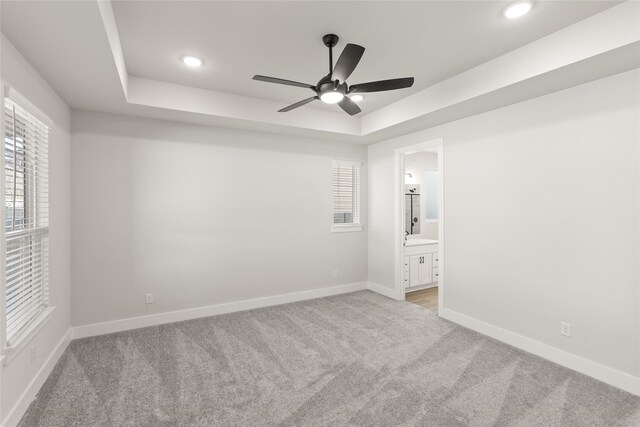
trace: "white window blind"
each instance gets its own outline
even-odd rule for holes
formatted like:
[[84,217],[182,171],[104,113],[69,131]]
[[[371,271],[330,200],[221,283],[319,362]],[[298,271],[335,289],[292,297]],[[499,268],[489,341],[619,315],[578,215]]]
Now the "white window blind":
[[333,225],[360,225],[360,174],[361,164],[358,162],[333,160]]
[[49,127],[10,98],[4,98],[4,150],[5,238],[6,244],[5,263],[6,341],[11,346],[48,305],[49,259],[49,227],[48,149]]

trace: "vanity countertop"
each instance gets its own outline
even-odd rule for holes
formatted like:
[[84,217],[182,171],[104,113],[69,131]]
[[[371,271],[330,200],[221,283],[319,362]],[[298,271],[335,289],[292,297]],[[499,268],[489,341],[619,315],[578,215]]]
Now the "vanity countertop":
[[407,239],[404,244],[404,245],[409,247],[413,246],[426,245],[437,244],[439,240],[435,240],[420,238],[415,238],[413,239]]

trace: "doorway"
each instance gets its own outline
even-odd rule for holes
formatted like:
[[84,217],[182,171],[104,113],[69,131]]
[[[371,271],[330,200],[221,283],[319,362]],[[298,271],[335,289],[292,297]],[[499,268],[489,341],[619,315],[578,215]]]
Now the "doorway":
[[444,261],[444,177],[443,140],[437,139],[422,143],[396,149],[395,155],[396,165],[396,249],[396,281],[395,292],[398,299],[405,299],[436,313],[444,307],[445,292],[444,285],[445,274]]

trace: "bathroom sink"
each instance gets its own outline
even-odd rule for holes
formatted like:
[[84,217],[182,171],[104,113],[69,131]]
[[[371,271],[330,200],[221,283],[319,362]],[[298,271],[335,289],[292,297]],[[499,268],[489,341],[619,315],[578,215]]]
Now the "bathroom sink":
[[420,238],[416,238],[414,239],[407,239],[404,244],[406,246],[416,246],[423,245],[436,244],[439,242],[436,240]]

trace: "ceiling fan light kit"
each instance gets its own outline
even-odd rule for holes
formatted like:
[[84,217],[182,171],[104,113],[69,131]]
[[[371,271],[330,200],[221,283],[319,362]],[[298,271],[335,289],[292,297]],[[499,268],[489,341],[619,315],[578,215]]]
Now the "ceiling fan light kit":
[[259,75],[254,75],[253,80],[312,89],[316,95],[283,108],[278,112],[287,112],[316,100],[321,100],[328,104],[337,104],[346,112],[351,115],[359,114],[361,110],[355,102],[348,95],[356,92],[363,93],[387,91],[411,87],[415,81],[413,77],[377,81],[352,85],[348,85],[346,81],[358,64],[365,51],[364,47],[353,44],[347,44],[334,66],[333,61],[333,47],[338,43],[339,37],[334,34],[327,34],[322,39],[325,46],[329,48],[329,73],[320,79],[316,85],[312,85],[289,80]]
[[335,90],[331,90],[325,92],[320,95],[320,99],[324,102],[328,104],[334,104],[339,102],[344,98],[344,94],[342,92]]

